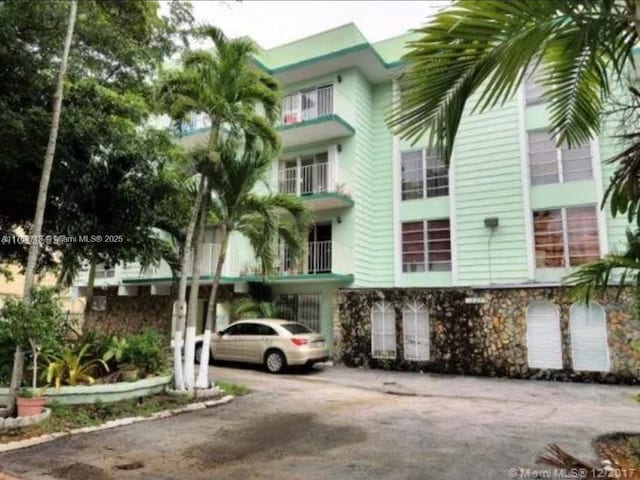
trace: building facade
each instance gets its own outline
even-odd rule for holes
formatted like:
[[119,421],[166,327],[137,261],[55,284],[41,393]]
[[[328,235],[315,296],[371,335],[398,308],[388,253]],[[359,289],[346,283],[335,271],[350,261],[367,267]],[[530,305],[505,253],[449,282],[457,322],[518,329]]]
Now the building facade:
[[[296,265],[281,247],[275,273],[265,279],[255,275],[255,261],[248,243],[238,235],[232,242],[222,281],[236,292],[245,292],[251,283],[266,281],[275,299],[300,321],[332,338],[337,352],[347,364],[551,378],[616,379],[633,382],[640,367],[640,355],[631,346],[640,335],[628,297],[609,296],[589,306],[572,303],[562,280],[579,265],[624,247],[626,220],[598,207],[613,166],[603,162],[621,148],[612,137],[616,122],[606,124],[603,135],[577,148],[557,148],[549,135],[549,116],[533,76],[507,103],[482,113],[466,113],[461,124],[450,166],[428,148],[426,139],[413,145],[393,135],[386,123],[409,34],[370,44],[353,23],[259,53],[254,62],[280,82],[284,92],[280,127],[284,151],[273,164],[270,189],[303,198],[316,217],[309,234],[306,260]],[[102,277],[123,296],[170,294],[172,280],[167,269],[144,273],[120,267]],[[179,139],[187,146],[205,137],[208,123],[195,116]],[[218,248],[213,230],[207,244],[203,282],[210,280]],[[229,320],[226,307],[218,306],[219,328]]]

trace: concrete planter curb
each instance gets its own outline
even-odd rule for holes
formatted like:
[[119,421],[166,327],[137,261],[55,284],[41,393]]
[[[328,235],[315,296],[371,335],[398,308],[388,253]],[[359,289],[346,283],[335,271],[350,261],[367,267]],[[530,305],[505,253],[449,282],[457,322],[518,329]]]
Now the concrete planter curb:
[[29,416],[0,418],[0,429],[8,429],[6,430],[21,428],[38,424],[49,418],[51,414],[51,410],[45,407],[40,414]]
[[179,408],[157,412],[147,417],[130,417],[108,421],[103,424],[98,426],[77,428],[66,432],[56,432],[18,441],[0,444],[0,453],[25,448],[55,440],[59,438],[84,433],[94,432],[137,423],[171,417],[183,413],[224,405],[232,401],[235,396],[227,395],[219,399],[193,403]]
[[[54,402],[65,404],[85,404],[94,403],[98,401],[106,403],[147,396],[162,392],[171,380],[171,376],[159,376],[142,379],[132,382],[123,382],[102,384],[70,386],[62,386],[60,389],[50,388],[46,392],[47,404]],[[6,404],[9,396],[9,388],[0,388],[0,404]]]

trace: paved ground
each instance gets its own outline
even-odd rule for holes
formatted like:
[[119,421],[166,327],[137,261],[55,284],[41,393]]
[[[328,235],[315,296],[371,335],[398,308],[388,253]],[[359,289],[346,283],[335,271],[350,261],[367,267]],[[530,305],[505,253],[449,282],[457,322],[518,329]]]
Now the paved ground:
[[[0,455],[0,471],[28,479],[104,480],[109,479],[408,479],[480,479],[495,480],[511,478],[508,468],[536,468],[535,459],[547,443],[554,442],[587,459],[594,457],[589,442],[599,434],[615,431],[640,431],[640,405],[630,398],[637,388],[408,374],[320,367],[315,372],[273,376],[251,369],[214,367],[216,378],[241,382],[253,388],[254,392],[222,407],[55,441],[28,449]],[[140,466],[129,471],[122,467]]]

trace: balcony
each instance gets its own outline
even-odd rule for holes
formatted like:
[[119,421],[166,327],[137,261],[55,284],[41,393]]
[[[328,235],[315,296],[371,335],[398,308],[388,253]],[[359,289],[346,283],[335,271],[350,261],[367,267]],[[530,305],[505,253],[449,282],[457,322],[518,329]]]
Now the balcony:
[[[339,258],[343,258],[341,245],[332,240],[326,240],[324,241],[312,241],[307,243],[307,248],[306,259],[298,263],[295,262],[289,249],[285,245],[281,245],[278,254],[276,269],[277,274],[281,276],[299,276],[303,275],[316,276],[318,275],[326,277],[326,274],[333,274],[344,275],[350,273],[346,271],[338,271]],[[344,267],[346,263],[343,262],[339,264]]]
[[355,131],[347,122],[334,113],[334,87],[330,85],[302,91],[283,97],[283,103],[281,124],[278,128],[286,149],[306,144],[311,144],[352,135]]
[[302,197],[309,208],[314,211],[327,210],[352,206],[353,202],[351,198],[345,194],[336,182],[335,168],[333,162],[327,161],[304,165],[299,161],[283,162],[287,164],[296,163],[296,165],[280,168],[277,174],[277,184],[279,193],[294,195]]
[[[129,262],[106,269],[102,266],[96,266],[96,272],[94,286],[99,287],[118,286],[124,284],[131,284],[164,281],[173,281],[173,275],[170,267],[165,261],[161,261],[159,265],[150,267],[143,271],[139,262]],[[202,247],[200,262],[200,276],[212,276],[215,270],[220,249],[220,245],[215,243],[204,243]],[[223,267],[223,276],[236,276],[238,267],[235,257],[230,256]],[[74,281],[74,285],[82,288],[88,284],[89,267],[85,266]],[[188,276],[192,269],[192,260],[187,265]]]

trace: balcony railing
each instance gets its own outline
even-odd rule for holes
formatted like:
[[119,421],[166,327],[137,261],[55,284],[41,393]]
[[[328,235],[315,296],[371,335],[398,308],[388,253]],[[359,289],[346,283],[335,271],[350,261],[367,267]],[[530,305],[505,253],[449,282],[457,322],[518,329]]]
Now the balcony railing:
[[304,91],[289,95],[283,98],[282,119],[282,125],[290,125],[328,115],[333,114],[333,86],[325,86],[310,90]]
[[277,269],[278,273],[284,275],[329,273],[333,271],[333,259],[337,245],[332,240],[322,241],[308,242],[307,247],[307,258],[300,263],[296,263],[289,248],[284,245],[281,245],[278,258]]
[[278,189],[279,193],[295,195],[299,196],[331,191],[335,189],[333,178],[332,164],[327,162],[296,167],[283,168],[278,171]]
[[[164,278],[171,277],[172,273],[169,265],[162,260],[159,265],[142,270],[139,262],[129,262],[106,269],[100,266],[96,267],[96,273],[95,277],[96,285],[115,285],[124,279],[131,280],[138,278]],[[214,273],[221,245],[213,243],[206,243],[201,246],[202,250],[200,261],[200,272],[202,276]],[[75,285],[85,285],[88,283],[89,267],[85,266],[80,272],[75,281]],[[223,274],[234,267],[229,262],[225,262]],[[187,264],[187,275],[190,275],[192,270],[192,260]]]

